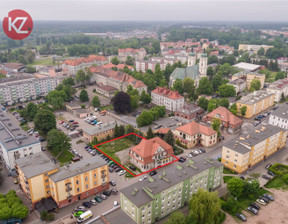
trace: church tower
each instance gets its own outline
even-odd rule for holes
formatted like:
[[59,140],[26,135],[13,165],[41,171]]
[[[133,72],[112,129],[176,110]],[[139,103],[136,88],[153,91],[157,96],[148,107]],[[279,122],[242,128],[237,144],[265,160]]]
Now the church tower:
[[196,65],[196,56],[194,52],[190,52],[192,53],[189,53],[188,59],[187,66],[188,67],[195,65]]
[[208,59],[207,54],[205,53],[203,53],[200,58],[199,65],[199,72],[202,76],[206,76],[207,75]]

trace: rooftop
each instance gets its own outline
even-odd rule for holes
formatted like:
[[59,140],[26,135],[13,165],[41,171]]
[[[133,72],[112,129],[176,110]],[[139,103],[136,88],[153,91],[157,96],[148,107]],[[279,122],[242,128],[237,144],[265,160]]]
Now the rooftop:
[[214,110],[205,116],[212,118],[215,117],[220,119],[222,121],[228,122],[233,125],[236,125],[244,122],[239,118],[236,116],[226,108],[221,106],[219,106]]
[[100,133],[102,133],[111,129],[114,129],[116,125],[116,121],[113,121],[99,125],[95,126],[90,126],[83,131],[90,135],[94,135]]
[[107,60],[104,56],[96,55],[90,55],[87,57],[79,58],[70,60],[66,60],[65,59],[64,64],[72,66],[77,66],[83,63],[90,63],[96,61],[107,61]]
[[154,196],[167,189],[187,179],[212,167],[218,168],[224,165],[213,159],[205,158],[202,156],[193,158],[193,160],[187,159],[184,163],[178,164],[180,163],[174,163],[169,165],[164,168],[161,168],[156,176],[150,177],[140,182],[137,182],[119,191],[126,197],[138,207],[144,205],[153,200],[145,191],[149,191]]
[[23,64],[14,62],[7,62],[9,63],[5,63],[4,66],[5,68],[14,69],[19,69],[27,67]]
[[178,91],[173,91],[165,87],[156,87],[156,89],[152,91],[154,93],[168,98],[173,100],[184,99],[184,97],[179,94]]
[[261,65],[257,65],[249,63],[243,62],[239,62],[241,63],[238,63],[232,66],[239,68],[239,69],[243,69],[247,71],[254,71],[261,68],[263,66]]
[[83,113],[89,114],[89,111],[85,110],[87,109],[80,108],[75,109],[73,110],[76,111],[78,113],[84,114]]
[[103,166],[107,165],[107,164],[104,160],[99,157],[92,157],[84,160],[80,160],[80,161],[69,165],[65,165],[65,166],[59,168],[59,171],[51,175],[50,174],[50,179],[54,182],[56,182],[75,176]]
[[265,90],[257,90],[259,91],[254,91],[254,92],[247,95],[241,98],[242,99],[237,102],[237,103],[241,103],[249,105],[253,105],[258,102],[271,96],[275,94],[274,93],[270,93]]
[[117,88],[113,87],[114,86],[104,85],[96,85],[97,87],[103,90],[108,92],[117,91]]
[[181,132],[183,132],[189,135],[194,135],[199,133],[204,134],[209,136],[217,133],[217,132],[210,128],[206,126],[200,124],[194,121],[193,121],[189,123],[184,125],[177,128],[175,129]]
[[175,69],[172,73],[170,77],[172,77],[174,80],[179,79],[183,80],[184,78],[189,77],[195,80],[199,77],[199,64],[183,68],[175,68]]
[[284,78],[286,79],[280,79],[274,82],[269,85],[268,90],[270,89],[277,90],[282,90],[284,88],[288,87],[288,78]]
[[283,118],[287,120],[288,120],[288,106],[287,104],[283,104],[279,106],[276,110],[272,110],[271,115],[269,116],[273,115],[277,117]]
[[176,111],[177,112],[184,113],[182,114],[190,115],[195,113],[200,114],[204,112],[204,109],[200,107],[194,103],[189,103],[191,104],[184,104],[183,108]]
[[[256,72],[244,71],[240,71],[242,72],[239,72],[233,75],[234,76],[245,76],[250,75],[261,76],[265,76],[265,74],[261,74]],[[231,82],[237,81],[235,80]]]
[[17,166],[21,169],[25,176],[28,178],[34,177],[52,170],[57,169],[56,167],[45,153],[41,152],[39,153],[38,153],[21,158],[17,160],[16,161]]

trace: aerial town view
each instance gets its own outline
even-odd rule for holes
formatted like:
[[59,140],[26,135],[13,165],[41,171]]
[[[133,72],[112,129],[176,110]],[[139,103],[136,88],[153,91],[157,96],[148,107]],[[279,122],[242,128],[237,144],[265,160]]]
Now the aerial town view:
[[288,22],[287,18],[288,0],[86,0],[82,1],[64,0],[0,0],[1,29],[0,34],[0,224],[162,224],[238,224],[244,222],[250,224],[288,224]]

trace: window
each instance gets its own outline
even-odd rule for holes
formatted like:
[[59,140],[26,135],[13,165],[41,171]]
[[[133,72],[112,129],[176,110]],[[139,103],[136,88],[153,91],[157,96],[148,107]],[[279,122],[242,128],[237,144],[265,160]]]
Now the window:
[[94,178],[96,178],[96,176],[98,175],[94,174]]
[[79,182],[80,181],[76,180],[76,184],[79,184]]
[[88,177],[86,175],[85,180],[86,181],[88,181]]
[[94,181],[94,185],[97,185],[97,181]]
[[77,191],[78,193],[80,190],[78,186]]
[[86,184],[86,188],[87,190],[89,186],[87,185],[89,184]]

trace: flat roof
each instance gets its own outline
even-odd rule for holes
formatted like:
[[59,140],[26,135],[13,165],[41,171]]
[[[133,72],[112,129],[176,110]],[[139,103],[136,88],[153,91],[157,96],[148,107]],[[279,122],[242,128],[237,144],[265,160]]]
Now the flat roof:
[[84,113],[89,114],[89,111],[85,109],[81,108],[77,108],[77,109],[72,110],[75,111],[78,113]]
[[245,104],[249,105],[252,105],[258,102],[263,100],[264,99],[273,95],[275,94],[273,93],[268,92],[265,90],[257,90],[259,91],[254,91],[254,92],[247,95],[241,98],[242,99],[236,102]]
[[280,79],[274,82],[269,85],[268,90],[270,89],[273,90],[281,90],[287,87],[288,87],[288,78],[284,78],[286,79]]
[[52,170],[56,169],[56,167],[49,158],[44,152],[40,152],[38,153],[21,158],[15,161],[17,165],[22,171],[27,178],[30,178],[47,172]]
[[[129,217],[123,210],[119,208],[108,214],[104,216],[109,223],[112,224],[136,224],[136,222]],[[120,217],[122,218],[119,218]]]
[[[140,207],[154,200],[145,192],[144,188],[148,187],[151,191],[151,194],[156,195],[165,190],[178,184],[183,181],[192,177],[197,174],[202,172],[212,167],[218,168],[224,165],[223,164],[214,159],[210,159],[200,156],[202,157],[196,157],[192,160],[188,159],[183,163],[174,163],[160,170],[157,175],[148,178],[140,182],[128,186],[120,191],[120,192],[138,207]],[[165,177],[170,181],[167,181],[159,177],[164,175],[165,170]],[[151,178],[155,181],[150,183]],[[190,164],[194,167],[189,166],[185,166]],[[197,167],[197,169],[194,168]]]
[[96,157],[92,157],[87,159],[79,160],[81,161],[68,165],[64,166],[59,168],[58,172],[54,173],[55,174],[50,175],[50,179],[54,182],[57,182],[86,172],[103,166],[108,164],[103,160],[103,159],[97,156]]
[[238,63],[234,65],[233,66],[238,68],[250,71],[253,71],[258,69],[262,67],[261,65],[257,65],[249,63],[243,62],[239,62],[241,63]]
[[91,126],[86,128],[83,131],[90,135],[93,135],[107,131],[111,129],[114,129],[116,125],[116,121],[112,121],[112,122],[105,123],[100,125],[95,126]]
[[272,115],[278,117],[283,118],[287,120],[288,120],[288,106],[287,104],[283,104],[279,106],[276,110],[272,111],[270,116]]

